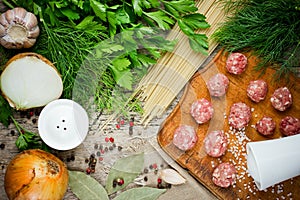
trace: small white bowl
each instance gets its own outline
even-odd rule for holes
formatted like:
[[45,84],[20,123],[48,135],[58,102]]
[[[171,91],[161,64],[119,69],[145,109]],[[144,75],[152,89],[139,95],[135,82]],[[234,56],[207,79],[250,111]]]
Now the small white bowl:
[[39,117],[38,122],[38,126],[39,134],[42,140],[49,146],[55,149],[60,150],[67,150],[72,149],[80,145],[84,140],[88,132],[89,125],[89,121],[88,116],[85,110],[82,106],[75,102],[71,100],[67,99],[59,99],[51,102],[46,105],[42,110]]

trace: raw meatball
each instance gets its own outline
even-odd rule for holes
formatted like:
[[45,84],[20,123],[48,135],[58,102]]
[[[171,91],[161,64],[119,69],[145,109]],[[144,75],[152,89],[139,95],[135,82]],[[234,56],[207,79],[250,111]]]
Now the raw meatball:
[[290,116],[286,116],[286,117],[282,119],[279,126],[280,132],[286,136],[295,135],[300,133],[300,120],[297,118]]
[[228,78],[223,74],[219,73],[211,77],[207,83],[207,86],[210,93],[210,95],[217,97],[221,97],[221,96],[225,95],[226,92],[228,88],[229,82]]
[[236,103],[234,103],[231,107],[229,117],[228,116],[230,126],[236,129],[241,129],[247,126],[251,118],[251,111],[249,107],[244,103],[240,102]]
[[235,183],[236,178],[236,174],[237,172],[235,168],[232,164],[228,162],[225,162],[218,165],[213,172],[213,176],[212,181],[218,186],[226,188]]
[[236,74],[238,75],[239,74],[243,73],[246,69],[247,63],[248,61],[246,56],[241,53],[231,53],[228,57],[226,63],[226,67],[229,73]]
[[266,117],[264,117],[260,120],[257,122],[255,127],[257,131],[261,134],[265,136],[270,135],[272,135],[274,133],[276,126],[276,124],[272,118],[270,117],[264,116]]
[[247,88],[247,94],[249,98],[253,101],[258,103],[259,102],[265,99],[268,90],[268,86],[267,83],[263,80],[257,80],[253,81],[250,81],[250,82]]
[[211,102],[204,98],[203,98],[196,101],[191,105],[191,109],[190,112],[192,116],[198,124],[202,124],[208,121],[212,118],[214,111],[213,107],[211,103]]
[[273,107],[278,110],[280,111],[284,111],[292,105],[292,96],[288,88],[286,87],[283,87],[276,89],[273,94],[270,100]]
[[180,125],[175,131],[173,138],[173,144],[180,149],[184,151],[191,149],[195,144],[197,142],[198,138],[195,131],[193,127],[188,125]]
[[204,139],[204,144],[205,150],[207,154],[213,157],[219,157],[223,155],[227,149],[228,144],[228,140],[226,134],[225,136],[224,131],[218,130],[210,132]]

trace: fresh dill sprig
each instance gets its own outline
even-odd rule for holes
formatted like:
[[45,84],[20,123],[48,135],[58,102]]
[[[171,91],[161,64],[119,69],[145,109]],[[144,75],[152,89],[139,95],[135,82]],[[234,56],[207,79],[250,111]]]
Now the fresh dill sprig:
[[291,73],[295,72],[295,68],[300,66],[299,60],[300,24],[300,12],[298,8],[300,5],[300,0],[274,0],[270,1],[256,0],[220,0],[228,11],[233,13],[220,28],[213,34],[213,38],[226,50],[230,52],[245,50],[253,50],[253,54],[262,60],[256,69],[264,71],[268,66],[272,65],[277,71],[276,78],[280,78],[284,76],[288,77]]

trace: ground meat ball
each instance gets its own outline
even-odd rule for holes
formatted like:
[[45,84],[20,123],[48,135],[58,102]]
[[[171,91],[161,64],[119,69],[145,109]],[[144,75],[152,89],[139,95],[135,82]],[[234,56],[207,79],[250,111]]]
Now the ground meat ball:
[[228,144],[228,140],[226,135],[225,135],[224,131],[218,130],[210,132],[205,138],[204,141],[205,152],[209,155],[213,157],[219,157],[223,155],[227,149]]
[[247,88],[247,94],[249,98],[253,101],[258,103],[259,102],[265,99],[267,93],[268,87],[267,83],[265,81],[261,80],[256,80],[254,81],[250,81],[250,82]]
[[246,69],[247,63],[247,57],[241,53],[231,53],[228,57],[226,63],[226,67],[229,73],[235,74],[239,74],[243,73]]
[[276,126],[276,124],[272,118],[270,117],[264,116],[266,117],[264,117],[260,120],[257,122],[255,127],[257,131],[261,134],[265,136],[270,135],[272,135],[274,133]]
[[297,118],[290,116],[286,116],[286,117],[282,119],[279,125],[280,132],[286,136],[295,135],[300,133],[300,120]]
[[229,79],[223,74],[219,73],[211,77],[207,83],[208,91],[209,89],[210,95],[211,95],[215,97],[219,97],[224,96],[228,88],[229,83]]
[[195,131],[193,127],[188,125],[180,125],[175,131],[173,138],[173,144],[178,148],[184,151],[191,149],[195,144],[197,142],[198,138]]
[[273,107],[278,110],[280,111],[284,111],[292,105],[292,96],[288,88],[286,87],[283,87],[276,89],[273,94],[270,100]]
[[251,111],[249,107],[244,103],[240,102],[236,103],[234,103],[231,107],[229,117],[228,116],[229,124],[230,126],[236,129],[241,129],[248,125],[249,122],[251,118]]
[[191,109],[190,112],[192,116],[198,124],[202,124],[208,121],[212,118],[214,110],[212,105],[211,102],[204,98],[203,98],[196,101],[191,105]]
[[212,177],[213,175],[212,181],[218,186],[226,188],[235,183],[236,178],[236,174],[237,172],[235,168],[232,164],[228,162],[225,162],[218,165],[213,172]]

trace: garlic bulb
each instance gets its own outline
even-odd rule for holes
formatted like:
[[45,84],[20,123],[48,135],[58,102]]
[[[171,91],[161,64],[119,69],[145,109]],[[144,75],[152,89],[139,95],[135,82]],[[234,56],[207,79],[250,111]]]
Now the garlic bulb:
[[18,110],[24,110],[32,108],[44,106],[50,102],[57,99],[61,96],[63,90],[63,86],[62,79],[60,75],[54,65],[48,60],[44,57],[38,54],[34,53],[20,53],[11,58],[7,63],[0,77],[0,85],[2,93],[4,97],[9,102],[10,106]]
[[28,12],[23,8],[18,7],[11,10],[6,11],[5,13],[1,14],[0,19],[0,42],[5,48],[12,49],[30,48],[34,45],[39,34],[40,30],[38,26],[38,22],[36,17],[33,13]]
[[8,166],[5,174],[5,178],[4,182],[6,194],[10,200],[15,199],[34,200],[32,199],[51,200],[59,200],[63,198],[68,186],[68,172],[65,164],[59,159],[53,155],[44,151],[36,149],[31,150],[26,150],[19,154],[14,157],[11,161]]

